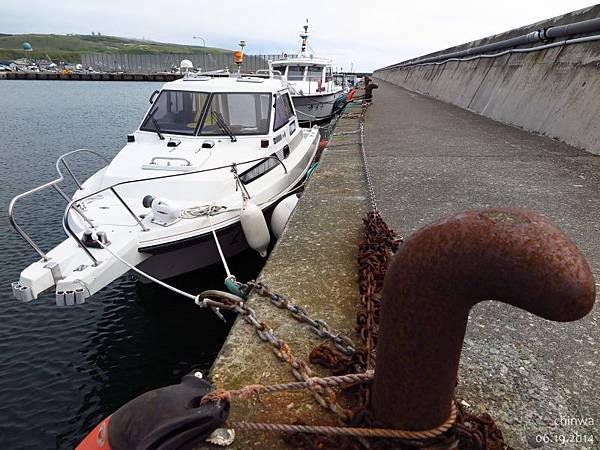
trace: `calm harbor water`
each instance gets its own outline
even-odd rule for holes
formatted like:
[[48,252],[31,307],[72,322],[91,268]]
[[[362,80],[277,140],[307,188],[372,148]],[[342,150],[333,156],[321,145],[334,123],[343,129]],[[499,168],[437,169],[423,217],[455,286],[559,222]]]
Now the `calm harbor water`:
[[[0,449],[21,449],[72,448],[102,419],[130,399],[150,389],[178,382],[181,376],[193,368],[208,370],[225,339],[233,318],[226,325],[206,311],[199,310],[188,301],[156,286],[138,285],[127,277],[122,277],[80,306],[61,308],[55,307],[53,291],[30,303],[22,303],[12,298],[10,283],[17,280],[21,269],[36,259],[36,254],[9,226],[6,213],[8,203],[14,195],[55,178],[54,162],[60,154],[81,147],[99,150],[111,159],[124,144],[127,134],[137,127],[148,105],[148,98],[160,83],[108,82],[26,81],[1,80],[0,85],[0,147],[3,157],[0,171],[2,178],[0,236]],[[49,249],[65,238],[59,220],[65,204],[56,193],[48,191],[20,204],[17,211],[17,220],[44,249]],[[174,282],[178,287],[197,292],[207,287],[221,288],[224,274],[220,266],[178,277]],[[242,279],[255,278],[263,262],[251,251],[232,261],[232,270]],[[77,172],[89,175],[100,166],[92,159],[74,165]]]

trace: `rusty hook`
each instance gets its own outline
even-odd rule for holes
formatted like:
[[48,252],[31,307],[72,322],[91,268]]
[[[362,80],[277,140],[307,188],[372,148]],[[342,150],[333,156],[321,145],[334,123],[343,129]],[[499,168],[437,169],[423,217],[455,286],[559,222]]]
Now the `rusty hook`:
[[453,214],[415,232],[400,248],[395,256],[385,277],[373,395],[372,409],[377,420],[396,428],[417,430],[433,428],[446,420],[450,412],[462,346],[470,309],[480,301],[492,299],[507,303],[553,321],[572,321],[582,318],[591,310],[595,300],[595,285],[593,275],[585,258],[571,240],[555,226],[533,211],[509,208],[476,210]]

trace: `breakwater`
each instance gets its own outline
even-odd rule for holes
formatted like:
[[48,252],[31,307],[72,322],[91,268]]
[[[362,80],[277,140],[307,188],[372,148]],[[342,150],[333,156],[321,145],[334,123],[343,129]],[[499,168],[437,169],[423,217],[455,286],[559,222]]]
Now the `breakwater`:
[[[596,154],[600,154],[600,131],[596,119],[600,113],[600,103],[596,100],[600,94],[600,78],[597,73],[600,66],[600,40],[589,40],[594,36],[600,38],[600,5],[591,7],[486,38],[378,69],[373,76],[412,91],[420,93],[469,110],[501,122],[554,138]],[[528,36],[528,42],[511,48],[494,49],[488,45],[508,40],[512,41],[519,36]],[[587,27],[583,33],[573,24],[594,20],[599,27]],[[552,29],[568,33],[555,33],[558,37],[553,37]]]

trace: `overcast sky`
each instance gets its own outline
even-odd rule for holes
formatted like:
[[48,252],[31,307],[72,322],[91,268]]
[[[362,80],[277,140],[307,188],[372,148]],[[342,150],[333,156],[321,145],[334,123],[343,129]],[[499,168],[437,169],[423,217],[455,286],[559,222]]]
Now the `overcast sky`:
[[0,33],[66,33],[89,34],[92,30],[104,34],[186,44],[198,44],[202,41],[191,39],[194,35],[204,37],[206,45],[234,49],[241,38],[247,41],[246,53],[266,53],[297,52],[299,44],[298,33],[307,17],[312,34],[310,43],[316,55],[333,58],[335,67],[367,71],[403,60],[501,32],[595,4],[591,1],[565,0],[441,1],[418,0],[409,2],[368,0],[316,1],[182,0],[178,1],[150,0],[0,0]]

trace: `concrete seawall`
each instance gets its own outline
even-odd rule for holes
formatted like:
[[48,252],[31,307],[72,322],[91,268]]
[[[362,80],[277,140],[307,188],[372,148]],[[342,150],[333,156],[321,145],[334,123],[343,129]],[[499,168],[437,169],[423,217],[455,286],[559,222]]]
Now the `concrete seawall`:
[[[374,72],[374,77],[469,110],[501,122],[554,138],[596,154],[600,154],[600,128],[597,118],[600,113],[600,104],[597,100],[600,96],[600,41],[562,46],[529,53],[511,54],[494,58],[481,58],[468,61],[452,61],[437,65],[433,64],[403,68],[380,69]],[[431,54],[426,56],[435,56],[503,40],[544,28],[600,17],[600,5],[588,8],[507,32]]]

